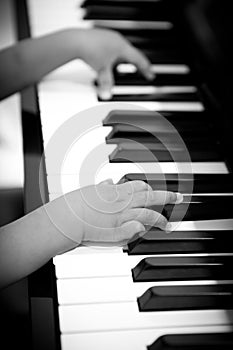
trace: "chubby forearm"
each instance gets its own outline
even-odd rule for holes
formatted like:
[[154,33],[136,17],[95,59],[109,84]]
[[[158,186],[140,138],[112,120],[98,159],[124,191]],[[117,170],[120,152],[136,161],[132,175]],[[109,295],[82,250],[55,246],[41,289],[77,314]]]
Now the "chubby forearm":
[[[54,201],[32,212],[18,220],[5,226],[0,229],[0,288],[4,287],[26,276],[39,268],[54,256],[69,250],[77,246],[78,243],[73,241],[65,236],[56,224],[56,222],[54,225],[52,213],[58,213],[55,215],[62,215],[62,208],[59,202]],[[49,209],[52,208],[52,212],[49,216],[48,214]],[[64,223],[67,218],[63,216]],[[77,229],[77,237],[78,235],[78,227]]]
[[[62,65],[74,59],[79,57],[79,33],[83,33],[77,29],[66,29],[68,30],[59,31],[55,33],[34,39],[28,39],[21,41],[17,44],[1,51],[0,54],[0,100],[16,92],[20,91],[24,88],[41,80],[48,73]],[[80,45],[81,47],[82,40],[80,40]]]
[[76,247],[81,244],[104,244],[115,245],[129,240],[136,234],[142,234],[150,227],[155,226],[163,230],[170,230],[169,223],[164,216],[150,208],[155,205],[178,204],[183,201],[183,196],[179,193],[160,191],[154,191],[149,185],[142,181],[134,181],[116,185],[109,179],[99,184],[82,188],[66,194],[48,203],[13,223],[0,228],[0,287],[6,286],[26,276],[37,269],[53,257]]
[[141,74],[147,79],[154,79],[154,75],[151,69],[151,65],[148,59],[142,52],[131,45],[129,41],[116,31],[100,29],[84,29],[72,28],[53,33],[39,38],[23,40],[16,45],[8,48],[0,52],[0,100],[32,84],[37,83],[47,74],[53,70],[74,59],[79,58],[88,64],[97,74],[97,79],[99,94],[105,98],[111,95],[111,90],[114,83],[114,78],[112,70],[115,65],[120,62],[129,62],[135,65]]

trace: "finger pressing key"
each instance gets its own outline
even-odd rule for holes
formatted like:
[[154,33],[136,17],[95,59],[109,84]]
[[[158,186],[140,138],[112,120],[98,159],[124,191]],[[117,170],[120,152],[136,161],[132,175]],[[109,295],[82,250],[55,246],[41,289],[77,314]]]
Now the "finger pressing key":
[[119,225],[120,225],[126,222],[135,220],[139,222],[144,225],[155,226],[160,228],[164,230],[167,226],[168,222],[166,218],[161,214],[153,210],[144,208],[137,208],[133,209],[130,209],[125,212],[122,213],[119,218]]
[[171,203],[172,204],[178,204],[182,202],[183,200],[183,195],[179,193],[164,191],[144,191],[136,193],[135,193],[130,204],[131,208],[144,207],[149,207],[155,205],[163,205]]
[[129,62],[133,63],[145,78],[149,80],[153,80],[155,77],[155,75],[151,67],[151,63],[147,57],[139,50],[136,48],[132,46],[128,46],[124,53],[124,58]]

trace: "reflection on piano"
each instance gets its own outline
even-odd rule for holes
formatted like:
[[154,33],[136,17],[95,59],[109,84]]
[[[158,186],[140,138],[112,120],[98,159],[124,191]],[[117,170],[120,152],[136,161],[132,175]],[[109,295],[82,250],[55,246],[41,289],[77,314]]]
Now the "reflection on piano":
[[[231,269],[233,252],[232,238],[233,226],[232,199],[233,194],[232,169],[232,118],[231,105],[232,93],[231,80],[232,72],[228,33],[230,38],[231,24],[229,5],[213,1],[122,0],[86,0],[78,7],[76,1],[42,1],[30,0],[28,5],[31,34],[35,36],[66,26],[99,27],[116,29],[147,54],[153,63],[156,79],[148,84],[130,64],[116,66],[112,102],[121,102],[121,108],[109,104],[104,117],[99,119],[102,125],[95,134],[87,136],[88,151],[96,148],[96,140],[106,143],[105,165],[98,175],[98,181],[112,176],[115,182],[139,179],[147,181],[153,188],[179,190],[190,197],[190,181],[193,186],[193,194],[184,219],[171,235],[152,229],[143,237],[135,237],[125,248],[103,249],[80,247],[56,258],[29,278],[30,305],[32,324],[32,341],[35,349],[114,349],[136,350],[153,349],[233,349],[233,278]],[[92,72],[80,62],[74,62],[48,76],[38,87],[39,105],[43,139],[45,148],[56,129],[74,114],[87,108],[107,104],[97,96]],[[35,145],[28,137],[29,110],[23,94],[23,110],[26,175],[36,173],[42,151],[42,142],[39,118],[30,108],[31,117],[38,121],[33,126],[37,132],[39,144]],[[76,180],[69,174],[56,174],[51,171],[51,158],[45,153],[45,174],[44,197],[51,200],[62,194],[57,191],[57,181],[61,176],[67,191],[76,187]],[[178,131],[190,153],[191,163],[187,165],[183,157],[184,149],[175,143],[174,136],[162,125],[157,124],[155,111],[159,111]],[[33,177],[26,182],[27,212],[40,204],[39,188],[34,191],[35,198],[30,198],[30,188],[38,186]],[[19,33],[21,37],[29,34],[26,17],[22,17],[23,1],[18,7]],[[70,164],[80,167],[79,160],[88,155],[87,149],[77,147],[77,152],[71,152]],[[164,136],[176,161],[170,157],[170,152],[154,137],[144,131],[146,127]],[[145,146],[157,160],[157,164],[141,149],[135,148],[135,141]],[[194,182],[186,169],[192,169]],[[170,209],[166,206],[165,215],[170,216]],[[38,161],[32,163],[31,152]]]

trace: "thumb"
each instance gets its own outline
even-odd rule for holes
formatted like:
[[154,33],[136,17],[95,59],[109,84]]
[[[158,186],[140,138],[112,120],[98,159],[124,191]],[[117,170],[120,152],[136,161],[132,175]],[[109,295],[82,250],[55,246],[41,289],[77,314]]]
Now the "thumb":
[[99,72],[97,80],[98,84],[98,94],[100,98],[104,100],[108,100],[111,99],[112,95],[112,89],[114,81],[111,67],[106,67],[100,71]]

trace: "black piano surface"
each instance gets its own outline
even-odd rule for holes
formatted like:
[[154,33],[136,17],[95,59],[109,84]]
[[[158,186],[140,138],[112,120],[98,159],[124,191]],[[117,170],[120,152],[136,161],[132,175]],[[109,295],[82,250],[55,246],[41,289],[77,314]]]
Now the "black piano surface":
[[[223,158],[231,173],[233,165],[233,139],[232,135],[233,127],[232,102],[233,98],[232,79],[232,61],[231,37],[233,25],[231,16],[230,1],[224,3],[212,0],[163,0],[157,8],[158,12],[152,11],[156,3],[139,1],[135,2],[135,11],[132,11],[133,1],[109,1],[106,7],[107,0],[85,0],[83,5],[87,10],[86,19],[112,19],[115,12],[115,18],[127,19],[133,14],[135,20],[170,20],[175,24],[174,38],[165,38],[159,31],[157,38],[153,31],[147,30],[141,31],[136,29],[129,31],[125,29],[120,31],[139,47],[155,62],[179,62],[181,58],[191,68],[192,76],[198,89],[198,93],[211,119],[217,130],[220,143],[223,150]],[[60,340],[55,276],[53,263],[51,261],[28,278],[28,318],[22,330],[24,333],[21,340],[17,339],[13,343],[34,349],[60,349]],[[24,201],[24,213],[29,212],[42,204],[37,176],[43,148],[39,110],[36,87],[32,87],[21,93],[24,148],[25,176]],[[19,1],[15,0],[18,36],[19,40],[30,36],[26,1]],[[201,339],[195,349],[214,348],[210,340]],[[220,335],[215,335],[217,344],[226,345],[223,349],[228,349],[231,339],[227,342],[226,338],[222,339]],[[48,201],[48,190],[45,176],[44,185],[44,196]],[[172,339],[162,339],[168,342],[171,350],[173,344],[181,344]],[[6,333],[10,336],[17,325],[13,325],[10,330],[7,324]],[[137,84],[143,79],[139,76],[134,80]],[[116,83],[125,77],[116,76]],[[149,349],[157,349],[158,342],[153,348],[152,344]],[[158,75],[158,79],[163,83],[163,78]],[[196,341],[191,339],[191,344]]]

